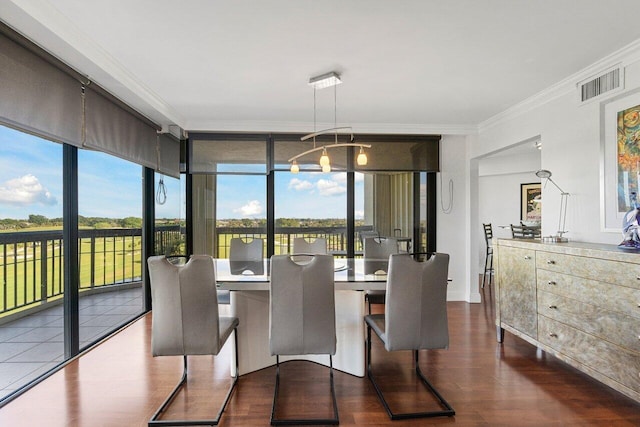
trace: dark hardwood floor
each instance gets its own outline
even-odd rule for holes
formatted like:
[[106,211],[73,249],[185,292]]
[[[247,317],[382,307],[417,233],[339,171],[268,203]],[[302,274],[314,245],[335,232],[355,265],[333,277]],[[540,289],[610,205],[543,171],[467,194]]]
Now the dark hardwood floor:
[[[341,425],[400,426],[448,425],[481,426],[640,426],[640,405],[508,333],[503,344],[496,343],[493,304],[472,304],[453,302],[448,304],[451,340],[449,350],[421,351],[421,366],[425,374],[456,410],[456,417],[390,422],[368,379],[335,372],[335,380]],[[181,373],[181,359],[177,357],[152,358],[150,354],[150,333],[151,317],[147,315],[0,409],[0,426],[144,426],[177,381]],[[190,379],[187,390],[179,395],[167,416],[214,417],[228,385],[229,355],[226,348],[215,360],[205,356],[190,358]],[[278,408],[279,416],[328,416],[329,394],[328,369],[308,362],[288,362],[282,365],[282,395]],[[436,409],[436,404],[414,379],[410,352],[387,353],[374,337],[374,369],[396,410]],[[242,376],[221,422],[222,426],[269,426],[275,371],[275,367]],[[488,298],[492,290],[488,288],[483,291]]]

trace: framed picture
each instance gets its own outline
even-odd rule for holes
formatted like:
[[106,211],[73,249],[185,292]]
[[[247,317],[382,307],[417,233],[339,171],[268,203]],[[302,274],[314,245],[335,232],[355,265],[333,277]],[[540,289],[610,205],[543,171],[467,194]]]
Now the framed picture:
[[521,213],[520,220],[526,223],[540,222],[541,218],[541,207],[542,202],[541,195],[541,183],[527,183],[525,184],[521,184]]
[[616,97],[601,105],[601,137],[602,149],[601,168],[603,179],[601,183],[601,222],[603,231],[621,232],[623,217],[632,207],[635,194],[640,201],[640,147],[638,143],[640,136],[640,91],[635,91]]

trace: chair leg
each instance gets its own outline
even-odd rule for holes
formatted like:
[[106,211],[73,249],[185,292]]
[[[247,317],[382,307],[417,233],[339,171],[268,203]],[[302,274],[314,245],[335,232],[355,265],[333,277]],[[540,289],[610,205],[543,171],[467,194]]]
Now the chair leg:
[[415,356],[416,372],[419,377],[427,389],[438,398],[439,402],[446,410],[425,412],[405,413],[394,413],[385,399],[381,389],[375,380],[372,370],[371,363],[371,327],[367,324],[367,374],[374,387],[379,398],[391,420],[395,420],[444,416],[455,416],[455,411],[445,399],[440,394],[435,388],[424,376],[419,368],[418,359],[419,352],[414,350]]
[[489,257],[489,254],[488,249],[487,249],[485,257],[484,270],[482,282],[482,288],[483,290],[485,286],[485,282],[487,274],[488,269],[487,269]]
[[280,368],[278,355],[276,355],[276,378],[272,408],[271,417],[271,425],[339,425],[339,419],[336,395],[335,394],[334,378],[333,371],[332,357],[330,354],[330,383],[334,414],[335,414],[335,418],[329,419],[280,419],[275,417],[276,406],[279,390],[279,376]]
[[490,253],[490,254],[489,275],[490,273],[489,284],[490,286],[493,282],[494,271],[493,264],[493,252]]
[[162,405],[156,412],[148,423],[148,427],[157,426],[181,426],[218,425],[221,417],[234,390],[238,379],[238,363],[237,340],[237,328],[234,331],[234,337],[236,353],[235,361],[236,365],[236,374],[230,387],[223,403],[215,419],[189,420],[158,420],[162,413],[166,410],[180,390],[186,383],[187,377],[187,355],[183,356],[183,374],[181,379],[172,392]]

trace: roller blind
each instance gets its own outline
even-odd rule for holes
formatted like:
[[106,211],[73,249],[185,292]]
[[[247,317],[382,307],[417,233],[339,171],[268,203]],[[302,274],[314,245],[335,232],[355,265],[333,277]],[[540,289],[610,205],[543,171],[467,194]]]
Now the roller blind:
[[368,159],[367,165],[361,166],[355,162],[359,151],[355,151],[353,166],[354,170],[365,172],[396,172],[400,171],[413,172],[439,172],[439,147],[440,135],[413,136],[393,135],[356,135],[356,143],[371,144],[371,148],[365,149]]
[[240,174],[267,174],[267,135],[246,135],[190,134],[190,173]]
[[79,80],[74,78],[38,55],[29,50],[6,34],[9,30],[3,24],[0,28],[0,122],[5,125],[37,135],[53,141],[65,143],[80,147],[82,143],[82,105],[81,84]]
[[158,136],[158,165],[157,170],[164,174],[178,179],[180,175],[179,162],[180,164],[180,141],[169,134],[162,134]]
[[[84,146],[102,151],[153,169],[158,169],[158,154],[157,147],[158,141],[156,129],[96,91],[89,88],[85,93],[85,139]],[[179,162],[179,150],[175,160]]]

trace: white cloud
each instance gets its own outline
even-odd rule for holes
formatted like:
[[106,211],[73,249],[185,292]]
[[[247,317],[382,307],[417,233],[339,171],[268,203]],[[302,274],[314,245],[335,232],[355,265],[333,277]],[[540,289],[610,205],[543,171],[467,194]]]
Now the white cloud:
[[356,219],[363,219],[364,217],[364,210],[356,210],[354,213],[355,220]]
[[356,184],[357,183],[360,182],[364,182],[364,174],[362,173],[355,173],[354,175]]
[[19,205],[24,206],[34,204],[53,205],[57,204],[56,198],[39,182],[38,178],[31,174],[27,174],[19,178],[12,179],[0,185],[0,203],[5,203],[13,205]]
[[301,180],[297,178],[294,178],[290,180],[288,187],[289,189],[293,189],[297,191],[309,190],[313,188],[313,184],[309,181],[305,180]]
[[339,183],[332,180],[328,180],[320,179],[316,184],[319,191],[320,195],[325,196],[332,196],[341,194],[346,193],[346,187],[339,184]]
[[347,179],[347,175],[346,172],[342,172],[340,173],[336,173],[332,175],[331,180],[332,180],[339,183],[346,183]]
[[252,216],[261,214],[263,211],[261,204],[258,200],[252,200],[243,206],[239,208],[233,210],[234,212],[239,213],[243,216]]

